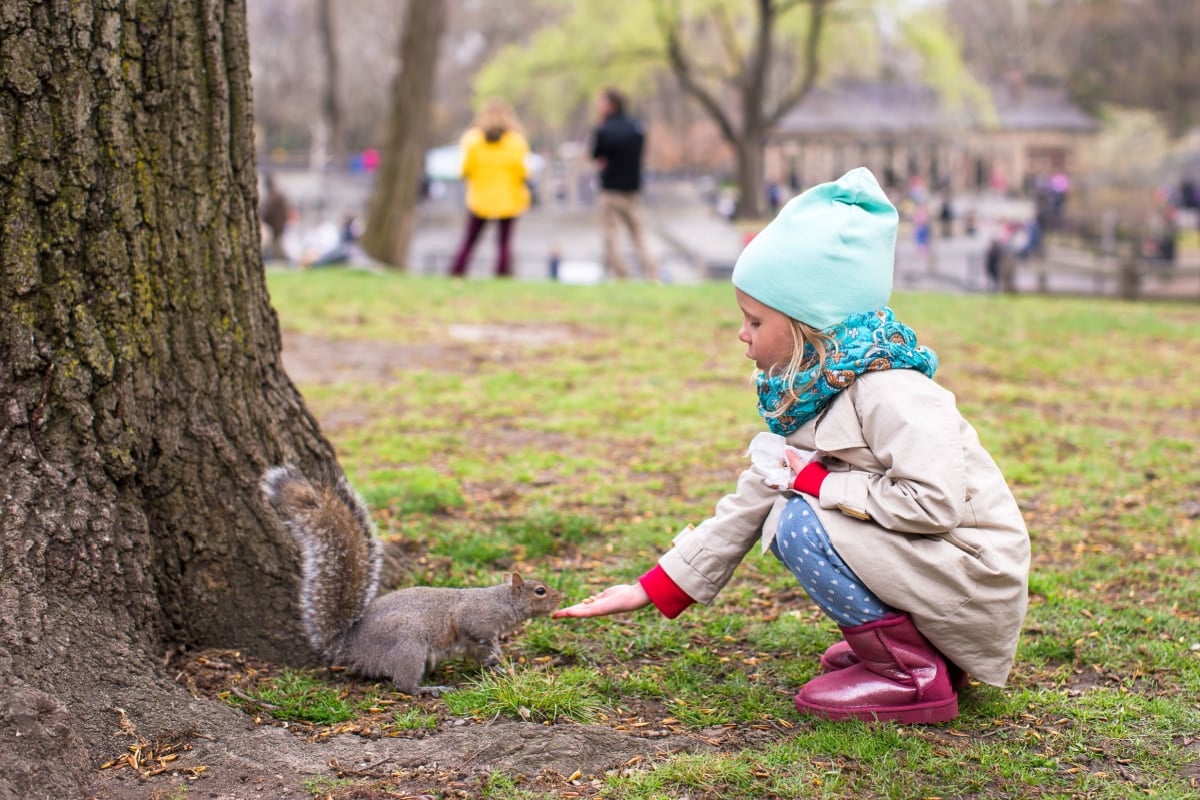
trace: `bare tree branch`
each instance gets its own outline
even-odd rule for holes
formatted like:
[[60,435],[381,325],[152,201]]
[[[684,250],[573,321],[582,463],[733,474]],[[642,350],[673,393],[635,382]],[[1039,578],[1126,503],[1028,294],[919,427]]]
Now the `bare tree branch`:
[[717,30],[727,58],[728,72],[725,76],[726,80],[732,79],[736,86],[736,78],[740,73],[744,63],[744,55],[737,41],[736,32],[726,6],[713,9],[711,13],[714,25]]
[[[814,86],[819,70],[818,46],[826,23],[827,9],[833,0],[753,0],[754,28],[747,43],[740,44],[737,37],[737,13],[726,8],[715,8],[708,16],[727,61],[736,55],[739,60],[725,82],[731,89],[731,93],[714,93],[712,80],[705,80],[691,56],[695,56],[696,42],[687,43],[691,50],[685,49],[682,27],[685,17],[678,2],[654,0],[655,19],[663,40],[667,62],[683,92],[698,102],[736,154],[739,192],[738,215],[757,217],[762,192],[763,170],[763,150],[767,136],[785,112],[794,106]],[[803,42],[802,71],[797,83],[778,97],[774,90],[772,69],[776,66],[776,24],[781,15],[799,7],[806,2],[810,8],[809,26]]]
[[743,83],[745,88],[744,101],[744,112],[749,120],[751,113],[756,119],[761,118],[767,87],[768,68],[771,62],[775,15],[772,0],[758,0],[757,6],[758,22],[755,35],[755,46],[753,47]]
[[818,47],[826,20],[827,7],[832,0],[796,0],[793,2],[780,4],[780,13],[795,7],[806,1],[809,5],[810,16],[808,29],[803,50],[804,65],[799,82],[789,90],[782,93],[774,107],[766,113],[766,127],[772,127],[811,91],[819,74],[820,63],[818,53]]
[[715,97],[702,85],[697,81],[691,64],[685,56],[679,37],[678,21],[679,15],[668,11],[662,2],[655,2],[655,17],[663,38],[669,65],[683,89],[699,102],[717,125],[723,138],[733,146],[737,146],[738,134],[731,120]]

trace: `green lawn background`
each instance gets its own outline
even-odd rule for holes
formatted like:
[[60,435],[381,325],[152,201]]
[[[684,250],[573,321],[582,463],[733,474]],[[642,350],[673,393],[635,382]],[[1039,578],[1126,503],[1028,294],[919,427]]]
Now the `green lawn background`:
[[[618,725],[635,717],[678,731],[767,731],[714,754],[677,756],[628,775],[595,776],[587,793],[616,797],[1197,797],[1200,788],[1200,305],[1083,299],[900,293],[891,305],[941,357],[937,380],[951,390],[1008,477],[1030,526],[1034,557],[1030,608],[1011,684],[1003,690],[975,685],[964,695],[962,717],[946,727],[912,728],[812,722],[790,708],[790,693],[815,672],[817,655],[837,634],[781,567],[752,553],[713,606],[693,608],[673,623],[648,610],[620,619],[533,622],[509,647],[516,664],[507,679],[461,679],[465,689],[419,722],[435,728],[441,715],[511,713],[552,722],[574,719]],[[704,519],[744,465],[745,444],[760,429],[732,291],[728,284],[563,286],[551,283],[448,280],[337,270],[270,273],[271,295],[300,388],[386,536],[403,539],[413,556],[412,581],[448,585],[492,584],[507,569],[545,578],[575,599],[647,570],[681,527]],[[498,776],[484,796],[531,797],[517,782]]]

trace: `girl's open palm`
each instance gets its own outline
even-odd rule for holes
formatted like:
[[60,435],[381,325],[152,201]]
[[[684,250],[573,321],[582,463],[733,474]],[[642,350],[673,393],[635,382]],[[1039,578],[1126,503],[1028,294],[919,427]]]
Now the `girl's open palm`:
[[611,586],[599,594],[574,605],[555,611],[552,616],[556,618],[576,618],[601,616],[636,610],[649,604],[651,600],[640,583]]

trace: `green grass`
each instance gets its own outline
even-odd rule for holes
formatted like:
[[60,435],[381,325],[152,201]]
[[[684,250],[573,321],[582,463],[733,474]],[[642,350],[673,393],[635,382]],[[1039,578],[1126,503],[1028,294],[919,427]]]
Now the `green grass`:
[[397,730],[410,731],[431,731],[437,729],[439,721],[436,715],[417,708],[413,708],[395,712],[392,717],[392,722]]
[[327,776],[318,776],[304,781],[303,785],[306,791],[316,797],[328,797],[333,793],[353,786],[353,782],[351,779],[339,778],[335,778]]
[[249,699],[232,697],[231,702],[236,705],[264,709],[274,718],[285,721],[299,721],[326,725],[347,721],[355,716],[355,707],[342,696],[338,689],[303,671],[288,670],[246,695]]
[[[1200,306],[1079,299],[899,294],[892,306],[941,357],[938,381],[949,388],[1008,477],[1030,526],[1034,558],[1028,617],[1008,688],[972,687],[963,696],[961,717],[947,726],[906,728],[811,721],[795,713],[790,695],[816,671],[816,657],[838,634],[777,563],[751,553],[716,602],[669,622],[649,609],[627,617],[568,622],[537,619],[504,644],[509,668],[496,674],[455,667],[431,680],[459,689],[433,704],[393,708],[390,729],[431,731],[447,717],[513,717],[534,723],[644,726],[718,741],[712,750],[659,758],[638,768],[589,778],[590,793],[615,798],[1195,797],[1200,790],[1200,388]],[[353,482],[370,502],[383,536],[405,539],[415,562],[413,580],[440,585],[494,584],[505,570],[545,579],[575,601],[612,583],[632,581],[655,561],[682,527],[704,519],[738,476],[747,442],[761,427],[737,330],[739,316],[728,285],[576,287],[522,282],[460,281],[332,270],[269,275],[282,329],[390,352],[392,369],[301,389]],[[527,786],[498,773],[481,790],[486,797],[534,797]]]
[[496,717],[506,715],[536,722],[553,722],[561,720],[589,723],[594,721],[602,708],[603,702],[594,685],[596,679],[588,669],[573,668],[554,674],[525,669],[483,673],[467,687],[446,697],[446,703],[451,713],[460,716]]

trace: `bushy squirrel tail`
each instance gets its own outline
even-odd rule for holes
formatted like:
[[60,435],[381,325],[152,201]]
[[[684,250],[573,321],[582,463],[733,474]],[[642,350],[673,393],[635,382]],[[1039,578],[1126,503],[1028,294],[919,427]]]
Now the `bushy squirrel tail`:
[[382,560],[382,552],[366,504],[342,476],[318,484],[311,481],[293,465],[272,467],[263,476],[260,489],[280,520],[299,542],[302,558],[301,612],[305,629],[312,646],[328,659],[336,661],[347,634],[359,620],[378,590]]

